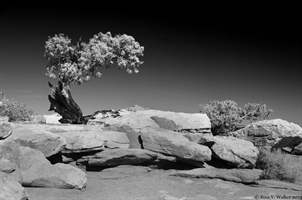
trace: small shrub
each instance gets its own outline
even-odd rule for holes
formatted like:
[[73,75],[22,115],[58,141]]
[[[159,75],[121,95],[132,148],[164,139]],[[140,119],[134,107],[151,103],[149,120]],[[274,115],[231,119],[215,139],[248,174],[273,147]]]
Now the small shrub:
[[204,105],[200,105],[201,109],[200,112],[207,114],[211,121],[212,134],[217,135],[227,135],[228,133],[236,130],[236,126],[244,120],[247,120],[251,122],[255,121],[259,119],[267,119],[273,110],[267,108],[265,104],[259,103],[251,103],[245,104],[244,108],[240,108],[237,103],[231,100],[226,100],[222,101],[212,101],[208,104]]
[[9,117],[9,121],[29,121],[31,120],[31,116],[35,113],[34,112],[31,108],[27,108],[25,104],[19,102],[13,99],[10,99],[6,97],[5,93],[0,91],[0,100],[2,103],[0,106],[0,116],[4,116]]
[[256,164],[256,167],[262,170],[263,170],[261,175],[260,178],[263,179],[271,179],[285,181],[294,183],[295,182],[299,179],[299,176],[301,176],[300,165],[293,160],[289,155],[281,152],[281,150],[271,152],[267,150],[260,150]]

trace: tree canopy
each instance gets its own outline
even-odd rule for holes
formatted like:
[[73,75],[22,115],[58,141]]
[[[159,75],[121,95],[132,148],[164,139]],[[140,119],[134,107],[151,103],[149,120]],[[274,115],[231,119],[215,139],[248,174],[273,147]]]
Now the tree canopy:
[[144,47],[139,44],[133,37],[125,34],[121,35],[112,36],[110,32],[104,34],[100,32],[91,38],[88,43],[82,42],[80,38],[76,45],[72,45],[71,40],[63,34],[59,34],[49,38],[46,42],[44,55],[48,62],[46,75],[51,78],[55,79],[57,78],[63,82],[67,86],[73,83],[81,84],[82,82],[86,82],[90,80],[91,76],[98,77],[102,75],[99,71],[99,67],[109,68],[115,61],[119,69],[125,69],[129,73],[133,72],[138,73],[138,67],[143,63],[138,57],[143,56]]

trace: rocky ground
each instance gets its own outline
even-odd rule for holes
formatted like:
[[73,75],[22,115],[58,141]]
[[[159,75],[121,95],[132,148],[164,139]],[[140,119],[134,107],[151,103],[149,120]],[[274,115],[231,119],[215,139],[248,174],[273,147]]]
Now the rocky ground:
[[48,188],[26,188],[30,200],[90,200],[165,200],[228,200],[255,199],[263,194],[263,198],[272,195],[284,195],[302,198],[302,191],[298,191],[286,189],[276,189],[265,187],[254,187],[238,183],[226,181],[219,179],[193,178],[187,178],[171,176],[175,171],[175,169],[163,170],[165,169],[152,169],[152,167],[136,166],[121,166],[113,168],[109,168],[99,172],[93,171],[87,172],[88,180],[87,187],[83,190],[67,190]]
[[188,200],[274,199],[302,199],[302,178],[295,184],[271,180],[260,180],[260,175],[262,171],[256,168],[256,163],[259,153],[259,149],[286,148],[298,164],[302,167],[302,128],[295,124],[280,119],[260,121],[249,125],[244,128],[232,133],[232,136],[213,136],[211,132],[211,124],[209,119],[205,114],[197,113],[180,113],[165,111],[142,109],[134,108],[99,114],[85,125],[60,124],[58,115],[44,116],[37,116],[30,122],[9,122],[7,118],[0,118],[0,200],[14,199],[19,200],[69,200],[88,199],[121,200],[125,199]]

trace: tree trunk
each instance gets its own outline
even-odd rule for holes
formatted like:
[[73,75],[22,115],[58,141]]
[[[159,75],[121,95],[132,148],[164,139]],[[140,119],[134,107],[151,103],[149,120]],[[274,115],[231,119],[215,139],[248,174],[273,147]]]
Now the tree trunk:
[[49,87],[53,90],[52,95],[48,95],[48,98],[50,102],[50,109],[47,111],[54,111],[61,115],[63,117],[58,121],[62,123],[79,124],[87,124],[88,120],[94,118],[95,115],[101,112],[102,111],[97,111],[91,115],[85,116],[84,117],[80,108],[73,99],[71,95],[69,86],[64,85],[62,81],[58,80],[58,85],[54,87],[51,83],[48,82]]

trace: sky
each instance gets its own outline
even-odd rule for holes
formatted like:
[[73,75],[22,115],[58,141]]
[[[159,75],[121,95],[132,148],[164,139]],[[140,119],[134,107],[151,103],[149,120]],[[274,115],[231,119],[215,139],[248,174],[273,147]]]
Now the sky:
[[69,37],[75,45],[80,36],[85,43],[95,34],[101,32],[105,33],[109,31],[114,35],[119,34],[127,34],[132,36],[145,48],[144,55],[141,59],[144,63],[139,67],[140,73],[130,75],[124,70],[118,70],[115,64],[110,69],[101,69],[102,78],[92,78],[89,82],[78,85],[71,86],[71,93],[85,115],[90,114],[97,110],[119,109],[137,105],[153,109],[179,112],[198,113],[200,109],[199,105],[208,103],[214,100],[233,100],[242,108],[245,103],[262,102],[275,111],[270,119],[279,118],[302,125],[302,112],[301,31],[298,25],[298,20],[291,16],[276,16],[256,20],[252,18],[239,20],[227,19],[223,15],[217,21],[210,17],[206,17],[199,12],[187,12],[154,10],[150,11],[132,9],[96,10],[86,9],[82,6],[64,7],[52,7],[27,5],[11,6],[7,5],[0,8],[0,91],[5,91],[7,96],[25,104],[39,114],[54,114],[48,111],[50,104],[47,96],[52,93],[47,83],[57,84],[57,80],[51,79],[45,75],[46,71],[47,60],[43,57],[45,41],[56,34],[63,33]]

